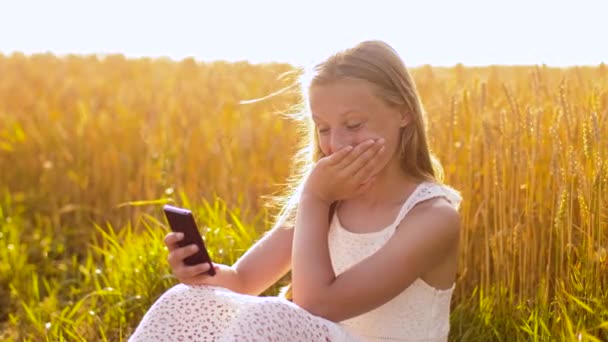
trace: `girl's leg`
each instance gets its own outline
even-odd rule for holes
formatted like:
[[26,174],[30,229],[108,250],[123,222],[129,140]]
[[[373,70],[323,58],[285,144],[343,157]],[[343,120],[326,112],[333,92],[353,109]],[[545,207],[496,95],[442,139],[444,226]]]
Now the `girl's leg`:
[[155,302],[144,316],[142,320],[129,340],[130,342],[147,341],[214,340],[222,331],[226,330],[234,314],[235,308],[227,299],[230,297],[217,295],[229,290],[208,286],[190,286],[182,284],[178,284],[167,291]]

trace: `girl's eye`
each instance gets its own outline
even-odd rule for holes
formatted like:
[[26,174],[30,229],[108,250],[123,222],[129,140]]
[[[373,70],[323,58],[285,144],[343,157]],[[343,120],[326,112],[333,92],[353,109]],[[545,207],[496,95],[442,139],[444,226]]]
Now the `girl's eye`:
[[327,128],[318,128],[319,135],[320,134],[325,134],[329,132],[329,129]]
[[348,129],[354,129],[352,130],[360,128],[362,125],[362,123],[356,123],[358,124],[348,125],[347,126]]

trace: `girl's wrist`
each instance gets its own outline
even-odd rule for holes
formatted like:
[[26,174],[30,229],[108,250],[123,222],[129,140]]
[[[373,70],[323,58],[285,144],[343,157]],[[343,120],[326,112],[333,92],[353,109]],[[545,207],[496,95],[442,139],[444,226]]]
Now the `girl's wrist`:
[[242,276],[238,271],[238,269],[233,265],[229,267],[230,273],[230,278],[229,282],[231,287],[233,291],[244,294],[250,294],[250,290],[248,289],[247,288]]
[[314,202],[324,204],[328,206],[332,204],[333,200],[329,198],[330,197],[317,191],[313,191],[309,189],[304,189],[304,190],[301,197],[301,202],[309,202],[307,201]]
[[207,281],[203,284],[221,287],[232,291],[238,293],[242,293],[244,294],[246,290],[237,270],[234,266],[220,265],[222,266],[216,266],[216,275],[209,280],[211,281]]

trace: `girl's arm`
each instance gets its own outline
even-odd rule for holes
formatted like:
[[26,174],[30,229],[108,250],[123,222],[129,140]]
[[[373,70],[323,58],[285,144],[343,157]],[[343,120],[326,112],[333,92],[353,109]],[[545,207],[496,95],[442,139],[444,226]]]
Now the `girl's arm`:
[[293,302],[314,314],[336,322],[365,313],[389,301],[408,287],[417,279],[444,261],[445,257],[457,247],[460,229],[460,217],[457,211],[447,202],[440,200],[413,209],[408,215],[407,223],[402,222],[388,242],[379,250],[336,277],[331,264],[327,239],[328,227],[327,217],[329,205],[316,198],[303,195],[297,215],[293,251]]
[[236,272],[238,281],[237,292],[246,294],[259,295],[275,283],[289,271],[291,267],[291,259],[293,235],[294,233],[293,229],[277,226],[267,233],[241,256],[237,262],[232,267]]

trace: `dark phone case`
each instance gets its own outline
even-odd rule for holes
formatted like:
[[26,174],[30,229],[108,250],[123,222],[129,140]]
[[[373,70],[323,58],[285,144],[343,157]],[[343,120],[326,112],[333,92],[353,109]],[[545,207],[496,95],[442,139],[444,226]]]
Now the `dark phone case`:
[[183,247],[192,244],[198,245],[199,249],[196,253],[184,259],[184,263],[187,265],[196,265],[202,263],[208,263],[211,268],[207,273],[212,276],[216,273],[209,255],[198,229],[192,214],[190,210],[176,207],[169,205],[165,205],[163,209],[172,231],[177,232],[181,232],[184,234],[184,238],[178,242],[179,247]]

